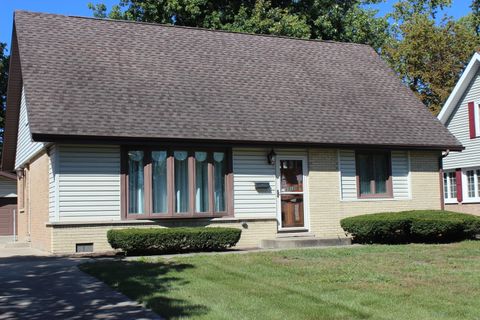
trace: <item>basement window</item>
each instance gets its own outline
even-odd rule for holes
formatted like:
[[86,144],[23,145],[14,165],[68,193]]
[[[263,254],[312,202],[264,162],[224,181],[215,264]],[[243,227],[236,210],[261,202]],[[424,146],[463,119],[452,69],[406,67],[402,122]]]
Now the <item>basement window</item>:
[[77,243],[76,246],[76,253],[82,253],[93,252],[93,243]]

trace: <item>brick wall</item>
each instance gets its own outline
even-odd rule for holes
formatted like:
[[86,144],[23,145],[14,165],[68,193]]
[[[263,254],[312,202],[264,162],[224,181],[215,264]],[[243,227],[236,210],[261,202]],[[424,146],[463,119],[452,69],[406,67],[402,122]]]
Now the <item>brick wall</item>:
[[440,191],[438,169],[438,160],[439,154],[435,152],[422,152],[412,151],[410,155],[412,200],[376,200],[342,201],[340,193],[340,180],[339,176],[337,150],[333,149],[310,149],[309,154],[309,186],[311,231],[318,237],[342,237],[346,235],[338,222],[345,217],[371,213],[420,209],[440,209]]
[[43,153],[31,161],[29,165],[25,168],[23,177],[18,180],[19,206],[18,225],[19,241],[30,241],[32,247],[42,250],[51,251],[51,229],[46,227],[48,220],[48,193],[49,189],[48,168],[48,155]]
[[262,239],[274,238],[276,235],[276,220],[231,220],[219,221],[197,220],[191,221],[183,220],[181,221],[161,221],[157,223],[147,222],[140,222],[133,224],[131,222],[121,223],[112,222],[111,224],[105,223],[79,224],[53,224],[49,226],[52,232],[52,253],[62,254],[75,253],[76,243],[94,243],[94,252],[103,252],[112,250],[107,240],[106,235],[108,230],[134,227],[145,228],[155,227],[194,226],[225,227],[233,227],[242,229],[242,236],[236,248],[247,248],[258,247]]
[[462,204],[446,204],[445,206],[445,210],[463,213],[471,214],[480,216],[480,204],[478,203],[464,203]]

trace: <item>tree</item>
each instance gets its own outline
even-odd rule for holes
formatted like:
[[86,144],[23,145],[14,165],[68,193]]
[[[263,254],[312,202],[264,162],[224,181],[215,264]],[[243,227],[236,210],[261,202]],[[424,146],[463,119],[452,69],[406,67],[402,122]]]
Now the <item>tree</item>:
[[392,34],[394,38],[382,50],[382,54],[404,82],[435,115],[439,112],[459,78],[466,64],[474,52],[479,42],[479,38],[466,20],[455,21],[448,17],[444,17],[441,22],[437,24],[434,19],[436,10],[439,6],[449,5],[450,1],[424,1],[423,5],[419,5],[420,1],[407,0],[398,2],[395,6],[395,10],[391,17],[396,21],[392,26]]
[[1,135],[0,142],[0,151],[3,144],[3,133],[5,121],[6,96],[7,91],[8,73],[9,61],[9,57],[6,53],[6,43],[0,43],[0,131]]
[[117,19],[162,23],[171,23],[179,25],[244,32],[270,34],[315,39],[334,40],[369,44],[379,50],[388,38],[388,20],[376,17],[376,10],[367,8],[363,5],[376,3],[384,1],[382,0],[265,0],[121,0],[119,5],[113,6],[109,13],[104,4],[88,4],[96,17],[106,17]]
[[480,0],[473,0],[471,5],[472,13],[471,18],[472,16],[472,21],[474,29],[478,37],[480,34]]

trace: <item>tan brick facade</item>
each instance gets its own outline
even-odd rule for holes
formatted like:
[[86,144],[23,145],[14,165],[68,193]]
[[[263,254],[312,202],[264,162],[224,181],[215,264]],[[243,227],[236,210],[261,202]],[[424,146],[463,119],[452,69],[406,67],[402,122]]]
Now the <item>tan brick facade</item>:
[[18,186],[19,200],[18,205],[19,209],[18,220],[18,229],[19,241],[30,241],[32,247],[42,250],[51,251],[51,229],[46,227],[46,223],[49,221],[48,194],[49,190],[48,167],[49,157],[45,152],[33,159],[30,163],[22,172],[21,178],[18,179]]
[[[93,243],[95,252],[111,250],[106,238],[106,232],[112,228],[146,227],[201,226],[224,226],[242,228],[242,236],[237,247],[257,247],[262,239],[274,238],[277,233],[277,224],[275,219],[233,219],[164,221],[154,222],[149,221],[139,222],[125,221],[127,222],[48,223],[48,155],[42,154],[27,167],[25,177],[19,181],[19,197],[24,183],[26,183],[25,202],[24,212],[19,214],[19,235],[28,238],[28,214],[30,205],[31,219],[31,240],[34,247],[60,254],[75,252],[76,243]],[[336,149],[310,149],[308,154],[309,158],[309,191],[310,231],[318,237],[345,237],[339,223],[342,218],[355,215],[387,211],[397,211],[419,209],[440,209],[440,191],[438,169],[438,152],[420,152],[414,151],[410,152],[411,186],[412,198],[407,200],[372,200],[342,201],[340,193],[340,180],[338,168],[338,157]],[[29,189],[29,183],[34,186],[35,192]]]
[[52,229],[53,241],[52,253],[66,254],[75,252],[76,243],[94,243],[94,252],[103,252],[112,250],[107,241],[106,234],[108,230],[135,227],[140,228],[163,227],[186,226],[231,227],[240,228],[242,231],[241,239],[237,245],[238,248],[247,248],[258,247],[261,239],[274,238],[276,234],[276,220],[235,220],[214,221],[202,220],[184,221],[167,221],[155,223],[146,222],[130,223],[132,222],[120,223],[72,224],[53,224],[48,227]]
[[311,149],[309,153],[309,186],[311,230],[317,237],[330,237],[345,236],[343,229],[341,229],[339,221],[345,217],[378,212],[426,209],[440,209],[440,194],[438,158],[440,154],[436,152],[420,152],[414,151],[410,152],[411,174],[411,188],[412,200],[376,200],[342,201],[340,194],[340,181],[338,169],[337,150],[333,149]]
[[445,206],[445,210],[463,213],[471,214],[480,216],[480,204],[478,203],[463,203],[461,204],[446,204]]

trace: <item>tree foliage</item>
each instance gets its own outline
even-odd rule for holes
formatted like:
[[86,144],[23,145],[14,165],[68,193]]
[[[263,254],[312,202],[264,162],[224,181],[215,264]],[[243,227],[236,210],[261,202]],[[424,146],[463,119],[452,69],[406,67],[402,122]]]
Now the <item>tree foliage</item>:
[[398,74],[404,82],[435,115],[439,112],[459,78],[463,69],[468,62],[478,45],[479,39],[470,20],[466,19],[457,21],[445,16],[440,23],[436,23],[434,19],[437,8],[451,4],[450,0],[440,1],[426,1],[420,6],[421,1],[405,0],[398,2],[395,6],[395,10],[391,16],[395,22],[392,26],[392,39],[383,49],[382,54]]
[[138,21],[162,23],[172,23],[178,25],[254,33],[270,34],[305,38],[344,41],[368,44],[379,50],[388,37],[388,21],[384,18],[375,17],[376,11],[365,7],[364,5],[382,2],[382,0],[249,0],[168,0],[161,1],[155,0],[120,0],[119,5],[114,6],[108,13],[105,4],[88,4],[96,17],[105,17]]

